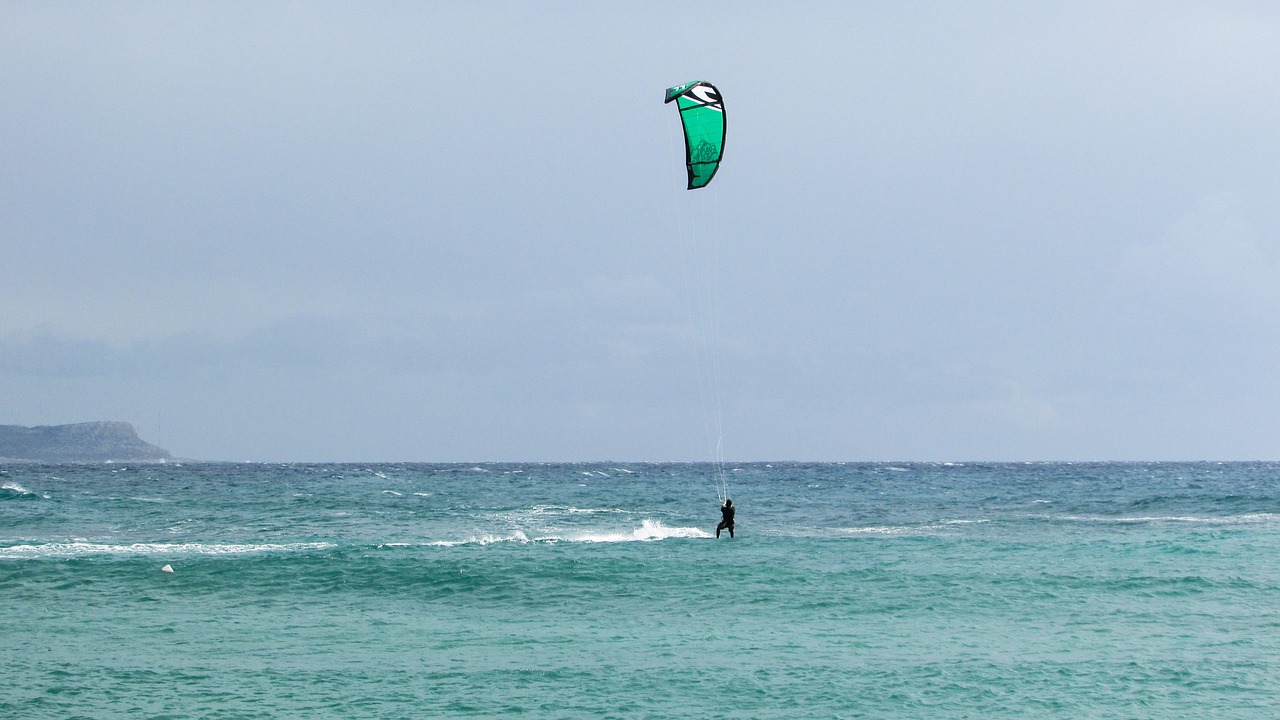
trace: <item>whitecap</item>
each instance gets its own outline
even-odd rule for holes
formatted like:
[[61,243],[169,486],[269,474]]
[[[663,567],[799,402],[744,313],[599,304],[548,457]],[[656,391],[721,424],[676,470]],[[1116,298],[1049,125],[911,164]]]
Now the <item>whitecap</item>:
[[393,490],[386,489],[388,490],[382,490],[382,494],[388,494],[399,497],[403,494],[397,491]]
[[510,535],[502,536],[488,534],[469,537],[464,540],[443,540],[426,543],[428,546],[445,547],[453,547],[463,545],[488,545],[506,542],[513,542],[526,543],[531,541],[523,532],[517,531]]
[[1252,513],[1222,519],[1223,521],[1231,523],[1239,522],[1240,523],[1263,522],[1275,522],[1280,519],[1280,515],[1272,513]]
[[83,541],[74,541],[63,543],[50,543],[18,545],[0,548],[0,558],[12,559],[17,558],[76,557],[103,555],[147,555],[166,554],[228,555],[272,552],[293,552],[323,549],[335,547],[334,543],[316,542],[250,544],[218,543],[148,543],[114,544]]
[[951,530],[959,526],[990,523],[987,519],[970,520],[966,519],[949,519],[923,524],[915,525],[871,526],[841,528],[840,531],[852,535],[871,535],[892,536],[929,535],[944,531]]
[[660,521],[645,519],[639,528],[612,531],[592,530],[541,535],[530,538],[524,532],[516,531],[509,535],[487,535],[472,536],[464,540],[443,540],[426,543],[431,546],[442,547],[452,547],[464,545],[486,545],[509,542],[528,543],[557,543],[562,542],[581,543],[649,542],[677,538],[710,538],[714,535],[695,527],[668,527]]
[[603,543],[665,540],[675,538],[708,538],[714,535],[695,527],[668,527],[658,520],[645,519],[638,529],[615,531],[588,531],[561,536],[542,538],[549,541],[557,540],[572,542]]
[[50,499],[51,495],[47,493],[39,493],[30,490],[21,485],[16,482],[8,482],[0,486],[0,489],[6,490],[15,493],[19,496],[24,496],[39,497],[45,499]]
[[845,533],[855,535],[904,535],[919,529],[902,526],[868,526],[866,527],[853,527],[839,529]]
[[1055,517],[1056,519],[1069,522],[1088,522],[1104,524],[1180,523],[1197,524],[1240,524],[1273,523],[1280,519],[1280,515],[1272,513],[1251,513],[1235,516],[1121,516],[1117,517],[1064,515]]
[[525,513],[514,512],[513,516],[519,516],[524,514],[538,516],[552,514],[568,514],[572,515],[581,514],[630,514],[632,511],[614,508],[581,508],[564,505],[535,505]]

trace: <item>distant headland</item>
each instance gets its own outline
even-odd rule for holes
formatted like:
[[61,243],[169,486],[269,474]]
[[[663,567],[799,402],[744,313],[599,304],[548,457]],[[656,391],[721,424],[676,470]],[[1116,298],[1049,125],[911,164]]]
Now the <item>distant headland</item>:
[[105,421],[61,425],[28,427],[16,425],[0,425],[0,462],[88,463],[107,462],[163,462],[173,459],[168,451],[141,440],[133,426],[127,422]]

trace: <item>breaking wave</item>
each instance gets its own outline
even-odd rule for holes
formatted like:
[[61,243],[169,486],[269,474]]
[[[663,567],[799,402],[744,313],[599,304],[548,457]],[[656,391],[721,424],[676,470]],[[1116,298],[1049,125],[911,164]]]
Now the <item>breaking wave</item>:
[[464,545],[486,545],[509,542],[520,543],[554,543],[558,542],[589,543],[649,542],[680,538],[704,538],[713,537],[710,533],[695,527],[669,527],[657,520],[645,519],[639,527],[630,529],[610,530],[599,529],[552,532],[531,536],[519,530],[504,535],[492,534],[476,535],[463,540],[441,540],[426,544],[433,546],[450,547]]
[[237,554],[294,552],[327,549],[336,546],[331,542],[315,542],[248,544],[224,543],[147,543],[115,544],[74,541],[62,543],[23,544],[0,548],[0,558],[11,559],[25,558],[78,557],[112,555],[119,556],[142,555],[233,555]]

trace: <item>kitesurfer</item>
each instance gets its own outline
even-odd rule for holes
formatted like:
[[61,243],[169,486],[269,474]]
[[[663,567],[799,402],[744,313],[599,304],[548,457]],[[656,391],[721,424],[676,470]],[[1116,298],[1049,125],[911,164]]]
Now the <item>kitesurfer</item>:
[[731,500],[726,498],[721,509],[722,516],[722,520],[718,525],[716,529],[716,538],[720,537],[721,530],[727,529],[731,538],[734,538],[734,523],[735,509]]

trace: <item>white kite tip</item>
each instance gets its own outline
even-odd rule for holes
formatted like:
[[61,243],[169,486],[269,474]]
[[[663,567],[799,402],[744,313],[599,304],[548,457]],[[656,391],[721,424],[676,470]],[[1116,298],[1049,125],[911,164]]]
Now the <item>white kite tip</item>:
[[170,564],[165,564],[161,569],[162,572],[172,574],[174,571]]

